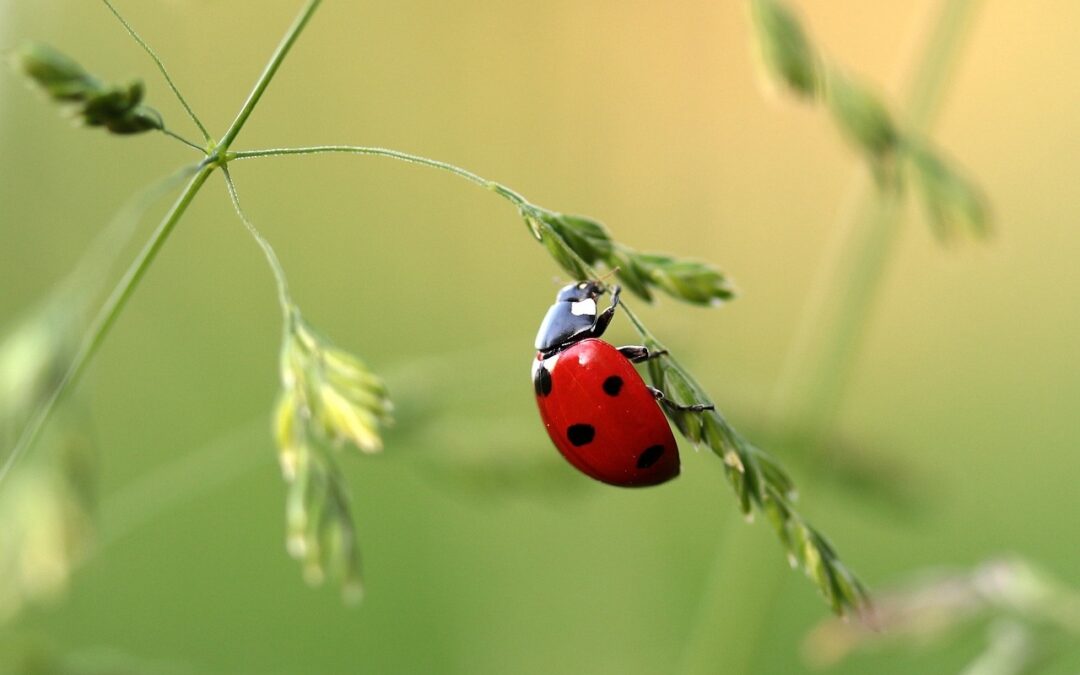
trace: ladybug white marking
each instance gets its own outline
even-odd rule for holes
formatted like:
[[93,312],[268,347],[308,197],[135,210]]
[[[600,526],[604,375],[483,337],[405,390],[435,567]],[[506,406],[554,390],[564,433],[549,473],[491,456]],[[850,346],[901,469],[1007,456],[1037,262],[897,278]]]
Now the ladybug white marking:
[[581,301],[571,303],[571,313],[576,316],[586,315],[591,316],[595,316],[597,312],[597,308],[595,300],[588,298]]

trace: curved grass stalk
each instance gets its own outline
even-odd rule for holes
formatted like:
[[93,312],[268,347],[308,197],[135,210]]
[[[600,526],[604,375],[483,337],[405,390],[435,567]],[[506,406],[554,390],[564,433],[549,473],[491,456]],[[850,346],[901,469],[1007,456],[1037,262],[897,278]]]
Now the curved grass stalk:
[[[853,181],[850,206],[842,212],[830,256],[825,260],[810,289],[807,303],[787,354],[776,394],[776,418],[787,420],[810,440],[809,446],[818,445],[834,419],[858,355],[873,304],[879,294],[896,238],[898,226],[903,213],[901,193],[879,190],[867,176],[860,175]],[[908,132],[920,137],[928,130],[938,109],[954,62],[979,0],[944,0],[910,85],[904,109]]]
[[[862,174],[855,185],[854,208],[844,213],[837,233],[843,237],[838,255],[828,262],[811,291],[778,388],[778,418],[809,438],[808,451],[815,452],[825,431],[832,424],[851,371],[896,238],[896,230],[902,213],[899,195],[887,192],[880,196],[875,184]],[[781,581],[778,572],[761,566],[732,563],[732,559],[758,558],[761,554],[745,550],[744,539],[733,532],[720,542],[710,576],[727,575],[733,588],[745,588],[751,575],[762,598],[748,604],[751,610],[740,615],[737,627],[731,623],[719,598],[706,598],[684,657],[684,673],[713,672],[717,663],[726,663],[733,673],[754,672],[754,659],[758,655],[769,614],[775,609]],[[957,56],[978,0],[944,0],[934,19],[934,28],[914,73],[906,107],[908,127],[914,134],[927,131],[940,102],[951,64]]]
[[[228,161],[258,157],[336,152],[380,156],[441,169],[490,190],[514,204],[536,238],[543,241],[556,261],[579,278],[601,277],[591,265],[600,260],[617,272],[624,260],[629,268],[620,278],[637,294],[649,300],[651,286],[695,304],[718,304],[732,296],[722,273],[706,264],[637,252],[611,240],[603,225],[585,218],[568,216],[543,209],[507,187],[451,164],[387,149],[356,146],[320,146],[305,148],[284,148],[231,153],[229,149],[321,0],[309,0],[277,47],[238,114],[218,144],[210,148],[191,181],[101,309],[62,380],[35,415],[0,471],[0,482],[31,445],[57,402],[78,378],[108,332],[190,202],[215,168],[221,166],[233,204],[248,230],[259,243],[276,276],[281,303],[288,325],[292,306],[283,270],[270,246],[243,211],[227,166]],[[861,608],[866,602],[865,590],[837,557],[830,544],[792,507],[793,486],[780,466],[738,434],[719,413],[710,409],[702,415],[670,414],[671,419],[691,442],[707,444],[724,461],[726,474],[745,514],[760,510],[771,520],[793,563],[801,564],[837,612]],[[650,361],[650,373],[655,383],[678,403],[711,403],[703,390],[672,357]],[[649,346],[659,349],[663,347],[628,307],[625,314]],[[107,0],[103,0],[140,44],[149,52],[181,99],[159,59],[119,15]],[[377,438],[353,437],[360,449],[376,450]]]
[[[43,401],[24,428],[15,446],[0,466],[0,485],[20,459],[33,445],[56,405],[79,378],[101,345],[160,250],[198,192],[217,166],[223,165],[229,146],[241,130],[293,45],[322,0],[309,0],[287,31],[253,88],[241,110],[217,146],[213,155],[206,158],[198,166],[197,171],[98,312],[74,356],[70,365],[48,398]],[[119,14],[108,0],[102,0],[151,56],[165,75],[177,96],[184,102],[160,60]],[[198,125],[203,128],[191,112]]]
[[[229,161],[282,156],[328,154],[350,154],[382,157],[444,171],[498,194],[519,208],[532,209],[541,209],[518,192],[496,181],[484,178],[473,172],[450,163],[410,153],[378,147],[346,145],[325,145],[288,148],[276,148],[257,150],[230,152],[227,157]],[[621,306],[625,315],[643,339],[657,345],[661,344],[630,308],[623,302]],[[568,249],[571,255],[595,278],[599,278],[599,273],[577,255],[572,249]],[[562,238],[560,234],[549,226],[543,225],[549,235]]]
[[277,148],[232,152],[227,157],[228,161],[268,157],[299,155],[334,154],[349,154],[377,156],[442,170],[458,176],[481,187],[495,192],[519,207],[525,206],[536,207],[523,196],[498,182],[486,179],[468,170],[450,163],[396,150],[378,147],[347,145],[324,145],[292,148]]
[[213,171],[213,164],[204,161],[185,189],[116,286],[97,314],[63,376],[50,395],[44,400],[25,427],[13,449],[0,468],[0,485],[15,465],[34,443],[56,405],[74,382],[78,379],[102,343],[163,245],[199,189]]
[[[714,409],[690,418],[685,413],[669,415],[688,441],[705,444],[724,461],[726,475],[739,501],[741,511],[748,516],[756,509],[764,513],[773,524],[793,564],[801,565],[815,582],[834,610],[839,613],[861,609],[867,603],[867,593],[861,584],[839,559],[829,542],[795,510],[792,504],[794,488],[783,469],[769,456],[748,442]],[[547,244],[550,252],[567,270],[584,278],[600,278],[599,273],[576,247],[565,232],[556,228],[558,215],[531,203],[519,193],[458,166],[416,155],[374,147],[335,145],[258,150],[229,153],[227,160],[277,156],[340,153],[379,156],[442,170],[495,192],[516,206],[536,237]],[[678,402],[711,404],[709,397],[688,371],[669,354],[650,363],[650,375],[656,386]],[[664,350],[663,346],[632,310],[623,303],[623,311],[647,346],[654,350]],[[589,233],[614,249],[622,246],[611,241],[602,227]],[[595,247],[596,243],[577,241],[578,245]],[[690,302],[692,295],[681,298]]]
[[55,292],[62,295],[89,290],[91,295],[103,291],[107,279],[103,277],[115,264],[120,252],[129,244],[142,217],[157,201],[180,186],[198,171],[199,164],[191,164],[180,169],[145,188],[124,203],[109,222],[88,246],[85,252],[74,268],[59,285]]
[[277,287],[279,303],[283,313],[287,325],[294,307],[285,273],[283,268],[272,246],[250,219],[241,205],[234,181],[227,166],[222,168],[227,190],[236,213],[248,231],[260,247],[273,273]]
[[[163,62],[154,51],[118,11],[110,0],[102,0],[103,3],[129,34],[150,57],[154,62],[165,79],[167,84],[184,109],[203,135],[205,141],[210,142],[212,138],[209,132],[200,119],[188,103],[173,80]],[[197,145],[177,136],[182,141],[200,150],[205,150]]]

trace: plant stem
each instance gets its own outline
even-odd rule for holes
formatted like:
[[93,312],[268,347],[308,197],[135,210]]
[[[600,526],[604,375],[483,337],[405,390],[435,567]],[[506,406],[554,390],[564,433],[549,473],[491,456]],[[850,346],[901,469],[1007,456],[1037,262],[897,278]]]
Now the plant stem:
[[0,484],[4,480],[19,459],[33,444],[56,405],[70,387],[79,377],[104,340],[113,325],[170,234],[200,188],[214,169],[214,164],[207,161],[201,164],[197,173],[188,183],[186,187],[139,254],[129,267],[99,311],[62,378],[50,394],[37,409],[20,436],[17,443],[0,468]]
[[973,20],[981,0],[951,0],[942,7],[940,17],[933,32],[927,42],[923,55],[921,67],[916,72],[908,88],[907,96],[908,100],[906,122],[909,129],[918,132],[925,132],[932,124],[941,104],[941,100],[946,90],[945,86],[957,63],[958,48]]
[[58,285],[54,295],[70,297],[83,294],[88,300],[103,293],[111,272],[124,248],[129,244],[142,217],[154,203],[183,186],[201,168],[201,164],[190,164],[148,186],[128,199],[114,215],[110,221],[85,249],[72,271]]
[[[498,182],[484,178],[473,172],[450,163],[400,151],[377,147],[345,145],[327,145],[290,148],[277,148],[232,152],[228,153],[226,159],[230,161],[259,158],[298,155],[333,154],[353,154],[382,157],[436,169],[450,173],[498,194],[512,203],[520,209],[539,209],[521,194]],[[660,342],[626,304],[622,303],[623,312],[643,340],[650,342],[657,348],[664,348]],[[567,246],[567,250],[594,279],[598,276],[596,271]],[[561,236],[548,226],[545,226],[549,236]],[[265,241],[259,234],[252,232],[263,246]],[[246,219],[242,212],[240,217]]]
[[701,597],[691,623],[678,672],[698,674],[753,675],[752,665],[759,647],[757,639],[765,613],[761,610],[775,602],[782,582],[790,571],[779,563],[774,551],[762,544],[754,529],[746,527],[741,516],[733,512],[721,525],[715,559],[703,584]]
[[[811,292],[779,386],[777,417],[803,441],[803,447],[815,447],[833,422],[859,348],[891,254],[901,214],[901,196],[896,191],[880,193],[861,169],[854,187],[855,206],[846,213],[837,231],[842,238],[839,255],[825,264]],[[686,650],[685,673],[715,672],[720,663],[732,675],[754,672],[754,659],[760,655],[761,639],[769,616],[779,598],[781,565],[746,564],[732,565],[728,559],[745,557],[755,544],[734,531],[721,541],[710,574],[725,581],[708,585],[717,595],[751,586],[765,595],[754,602],[722,602],[716,598],[704,600],[703,610]],[[905,114],[908,130],[915,135],[926,133],[940,102],[949,73],[965,34],[963,29],[979,0],[944,0],[909,89]],[[738,626],[732,625],[729,607],[739,608]]]
[[226,165],[223,169],[227,190],[237,215],[260,247],[273,273],[277,287],[279,303],[281,307],[286,324],[289,323],[290,315],[294,308],[294,304],[291,297],[285,272],[273,248],[247,215],[241,205],[236,187],[229,170]]
[[160,131],[165,135],[175,139],[192,148],[204,154],[206,153],[206,150],[179,134],[163,127]]
[[[279,156],[325,154],[330,153],[366,155],[383,157],[445,171],[492,191],[511,202],[522,212],[544,210],[530,202],[522,195],[500,183],[486,179],[466,169],[449,163],[399,151],[376,147],[341,145],[280,148],[236,152],[227,154],[228,161]],[[624,314],[641,337],[651,349],[666,351],[664,347],[632,310],[623,302],[621,306]],[[596,270],[586,262],[563,240],[566,251],[591,278],[599,278]],[[562,239],[561,235],[545,222],[541,222],[545,235]],[[252,232],[266,251],[268,246],[259,234]],[[676,367],[682,370],[671,354],[665,357]],[[690,374],[683,372],[688,379]],[[241,212],[241,218],[246,218]]]
[[347,145],[329,145],[292,148],[277,148],[229,153],[228,161],[266,157],[296,155],[331,154],[354,154],[385,157],[405,162],[434,168],[454,174],[486,189],[494,191],[518,206],[534,206],[520,194],[495,181],[491,181],[465,169],[449,163],[421,156],[385,148]]
[[164,77],[168,86],[200,131],[207,142],[211,141],[211,137],[207,129],[176,86],[164,64],[154,51],[143,39],[117,10],[110,0],[101,0],[129,34],[152,59]]
[[219,152],[224,153],[235,139],[254,109],[285,58],[302,31],[320,4],[322,0],[310,0],[301,11],[274,52],[237,116],[218,144]]
[[[200,164],[196,173],[100,309],[63,376],[51,393],[37,409],[23,430],[15,446],[0,467],[1,484],[18,461],[34,443],[58,402],[78,379],[100,346],[177,223],[183,215],[199,190],[217,166],[224,166],[228,148],[241,130],[292,46],[322,0],[309,0],[282,39],[241,110],[216,148],[215,153]],[[205,130],[176,88],[159,58],[119,14],[108,0],[102,0],[159,66],[176,95],[200,128]]]
[[[902,214],[902,195],[895,191],[882,191],[863,173],[853,185],[851,205],[841,220],[831,255],[815,279],[794,340],[788,352],[783,373],[778,384],[774,417],[799,437],[801,446],[813,452],[833,423],[858,356],[874,301],[878,297]],[[917,137],[926,133],[938,109],[959,47],[978,0],[945,0],[910,84],[904,114],[907,132]]]
[[841,243],[828,257],[828,264],[821,269],[809,293],[808,302],[787,359],[791,366],[785,371],[777,385],[778,401],[772,418],[783,421],[784,434],[809,454],[818,452],[838,410],[866,329],[866,320],[878,294],[892,250],[901,213],[902,199],[896,191],[877,193],[870,178],[863,174],[857,177],[855,203],[837,231]]
[[[436,169],[450,173],[498,194],[520,208],[539,209],[522,195],[500,183],[484,178],[473,172],[450,163],[400,151],[377,147],[346,145],[327,145],[290,148],[275,148],[246,151],[229,152],[226,157],[229,162],[238,160],[296,155],[335,154],[353,154],[383,157]],[[662,348],[661,344],[642,322],[624,302],[621,306],[625,315],[642,338]],[[568,251],[586,271],[596,278],[597,272],[568,246]],[[561,236],[549,227],[546,227],[547,233],[556,237]],[[255,237],[263,242],[260,234]]]

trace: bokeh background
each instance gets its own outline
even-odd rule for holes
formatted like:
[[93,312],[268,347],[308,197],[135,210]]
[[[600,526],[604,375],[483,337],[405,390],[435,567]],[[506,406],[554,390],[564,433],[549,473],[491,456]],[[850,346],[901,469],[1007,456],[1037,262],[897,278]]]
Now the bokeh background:
[[[383,456],[345,459],[363,548],[367,595],[360,607],[344,607],[333,588],[308,589],[282,547],[283,493],[267,421],[276,390],[280,327],[271,276],[214,178],[181,223],[79,387],[85,431],[99,449],[100,541],[64,596],[24,611],[0,630],[5,642],[75,656],[129,655],[147,671],[215,673],[677,673],[689,636],[697,634],[750,655],[720,672],[802,673],[801,642],[827,611],[810,583],[788,568],[767,524],[742,525],[717,458],[685,448],[683,477],[661,488],[627,492],[587,481],[559,459],[539,425],[527,372],[535,329],[562,276],[506,203],[454,177],[377,158],[337,156],[259,160],[235,165],[234,175],[251,216],[277,248],[306,317],[385,375],[399,407]],[[717,263],[733,276],[742,297],[725,308],[702,310],[662,300],[642,315],[741,426],[759,435],[811,281],[823,261],[860,160],[820,110],[767,91],[752,52],[749,15],[741,2],[326,2],[234,147],[351,143],[391,147],[453,162],[513,187],[547,208],[592,215],[635,248],[691,254]],[[972,565],[1000,553],[1017,552],[1068,583],[1080,584],[1077,508],[1080,307],[1079,89],[1078,5],[1062,0],[1037,3],[983,2],[961,54],[933,135],[983,186],[993,203],[998,234],[989,242],[939,247],[916,207],[906,217],[839,422],[843,436],[885,460],[909,499],[900,503],[833,485],[790,456],[804,510],[873,588],[927,568]],[[117,138],[73,127],[7,68],[0,71],[0,323],[13,323],[64,276],[125,197],[194,156],[163,136]],[[300,3],[294,0],[120,2],[119,6],[165,60],[190,101],[214,132],[224,130]],[[0,2],[0,50],[32,38],[48,42],[115,80],[141,75],[170,126],[195,136],[149,61],[98,2]],[[936,10],[936,2],[884,3],[794,3],[827,53],[895,98]],[[832,673],[956,672],[984,647],[984,632],[972,629],[925,650],[894,649],[853,657]],[[726,612],[721,624],[701,626],[702,599],[715,593]],[[1076,672],[1080,659],[1066,656],[1047,672]],[[633,342],[628,323],[617,321],[612,341]],[[743,559],[760,571],[728,577]],[[163,205],[144,221],[129,257]]]

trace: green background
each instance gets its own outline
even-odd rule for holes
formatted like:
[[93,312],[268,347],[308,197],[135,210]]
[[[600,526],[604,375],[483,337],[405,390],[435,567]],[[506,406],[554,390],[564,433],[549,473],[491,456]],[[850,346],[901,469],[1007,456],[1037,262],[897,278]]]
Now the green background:
[[[281,486],[267,420],[276,392],[280,323],[271,276],[214,176],[175,232],[79,387],[101,455],[101,544],[66,596],[1,629],[76,653],[110,650],[200,673],[670,673],[694,630],[752,653],[748,673],[801,673],[800,642],[827,610],[801,573],[789,571],[767,525],[743,526],[716,457],[684,449],[682,478],[657,489],[625,492],[586,480],[557,457],[537,418],[527,373],[536,326],[563,277],[505,202],[452,176],[379,158],[331,156],[255,160],[232,170],[248,211],[277,249],[306,318],[385,375],[399,410],[383,456],[345,458],[361,539],[368,596],[360,607],[345,608],[332,588],[309,590],[283,549]],[[831,245],[859,159],[820,110],[768,91],[752,54],[748,12],[739,2],[405,2],[326,2],[233,148],[342,143],[385,146],[450,161],[513,187],[547,208],[594,216],[635,248],[693,255],[720,264],[735,280],[742,297],[720,310],[690,308],[665,299],[637,310],[739,425],[759,436],[809,287]],[[1018,552],[1069,583],[1080,583],[1077,520],[1080,289],[1080,139],[1076,2],[1045,0],[1039,3],[984,2],[956,69],[934,137],[991,195],[998,232],[988,244],[937,245],[917,207],[908,211],[839,422],[844,437],[890,461],[914,503],[900,506],[838,488],[791,460],[804,511],[873,588],[931,566],[969,566],[997,554]],[[162,136],[118,138],[73,127],[7,68],[0,71],[0,322],[13,321],[56,283],[128,195],[196,155]],[[159,54],[211,131],[223,132],[295,12],[297,0],[118,2]],[[149,61],[98,2],[0,2],[0,50],[32,38],[53,44],[107,78],[142,77],[171,128],[196,136]],[[798,2],[817,41],[839,62],[898,96],[937,3]],[[927,651],[859,655],[835,673],[955,672],[983,647],[977,630]],[[725,625],[694,627],[708,592],[725,607]],[[622,319],[610,332],[614,343],[635,340]],[[758,569],[729,579],[734,560]],[[1075,672],[1075,657],[1050,672]]]

